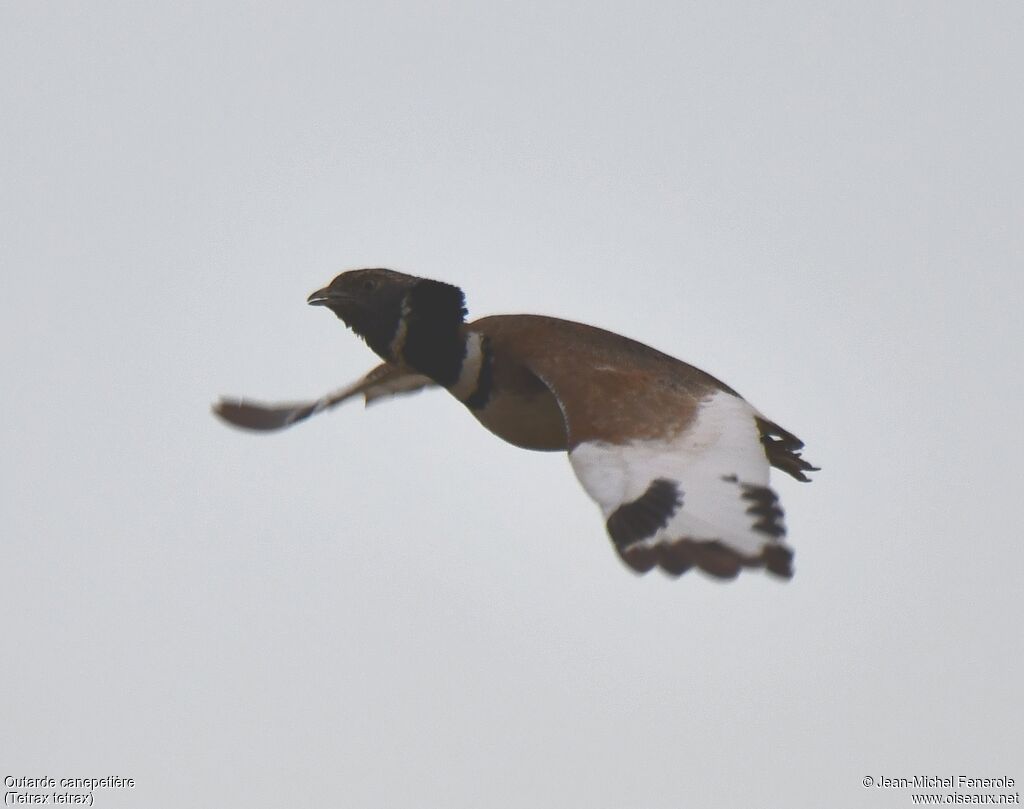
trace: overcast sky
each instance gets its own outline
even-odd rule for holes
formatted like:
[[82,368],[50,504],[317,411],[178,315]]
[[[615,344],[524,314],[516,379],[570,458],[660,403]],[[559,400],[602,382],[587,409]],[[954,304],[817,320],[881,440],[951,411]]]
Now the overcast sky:
[[[864,789],[864,776],[968,775],[1024,779],[1021,478],[1024,318],[1024,7],[1019,3],[256,3],[10,2],[0,5],[0,238],[2,335],[0,768],[4,777],[133,777],[134,790],[96,790],[96,807],[345,807],[674,809],[678,807],[909,807],[911,790]],[[796,554],[796,579],[635,576],[620,563],[564,455],[519,451],[485,432],[451,397],[436,391],[364,409],[357,403],[272,437],[234,432],[208,414],[221,393],[273,400],[312,397],[358,377],[376,361],[363,343],[304,298],[343,269],[380,265],[460,284],[474,316],[522,310],[586,321],[641,340],[714,373],[807,443],[806,457],[823,468],[812,485],[776,477]]]

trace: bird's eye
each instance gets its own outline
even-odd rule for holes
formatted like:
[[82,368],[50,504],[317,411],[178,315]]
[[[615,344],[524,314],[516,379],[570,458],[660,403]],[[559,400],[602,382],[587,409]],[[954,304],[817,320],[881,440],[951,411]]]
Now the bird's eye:
[[377,282],[372,279],[366,279],[362,281],[361,286],[362,290],[369,292],[375,290],[377,287]]

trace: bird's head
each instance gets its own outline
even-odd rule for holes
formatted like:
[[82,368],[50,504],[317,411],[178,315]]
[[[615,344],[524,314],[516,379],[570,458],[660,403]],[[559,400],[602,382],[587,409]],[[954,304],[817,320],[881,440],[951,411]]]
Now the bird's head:
[[420,342],[456,334],[465,317],[464,296],[459,287],[382,268],[347,271],[335,277],[329,285],[311,294],[306,301],[311,305],[326,306],[367,342],[370,348],[384,360],[394,362],[410,359],[406,348],[411,337]]

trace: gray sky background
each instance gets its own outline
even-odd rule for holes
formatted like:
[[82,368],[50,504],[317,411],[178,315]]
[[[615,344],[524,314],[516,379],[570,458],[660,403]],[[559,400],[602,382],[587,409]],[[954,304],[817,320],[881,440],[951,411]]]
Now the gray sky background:
[[[178,4],[9,2],[0,6],[0,193],[3,359],[0,761],[4,776],[134,777],[134,793],[96,792],[96,806],[600,807],[909,807],[909,790],[864,790],[864,775],[1024,776],[1021,502],[1024,221],[1024,7],[1019,3],[568,3]],[[386,266],[461,284],[473,316],[522,310],[582,320],[633,336],[714,373],[808,443],[807,457],[824,468],[811,486],[776,477],[797,555],[795,580],[634,577],[620,564],[564,455],[528,453],[499,442],[440,391],[362,410],[357,404],[272,437],[232,432],[207,413],[219,393],[283,400],[318,395],[375,364],[367,347],[304,297],[344,268]]]

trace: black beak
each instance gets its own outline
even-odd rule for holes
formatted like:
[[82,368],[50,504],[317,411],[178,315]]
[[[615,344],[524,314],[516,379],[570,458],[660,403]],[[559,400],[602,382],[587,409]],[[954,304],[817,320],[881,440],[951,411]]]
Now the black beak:
[[311,294],[307,299],[308,305],[329,305],[343,297],[329,288],[323,288]]

